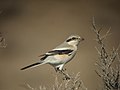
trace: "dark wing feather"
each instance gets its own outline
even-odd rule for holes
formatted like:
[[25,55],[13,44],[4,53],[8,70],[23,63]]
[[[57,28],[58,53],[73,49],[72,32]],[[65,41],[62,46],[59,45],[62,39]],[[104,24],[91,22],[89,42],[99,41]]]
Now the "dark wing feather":
[[49,56],[46,54],[43,55],[45,56],[42,56],[40,60],[44,60]]
[[51,56],[59,54],[60,55],[65,54],[69,54],[74,50],[68,49],[64,50],[53,50],[48,52],[48,53],[41,55],[39,56],[42,56],[40,60],[44,60],[49,56]]
[[60,55],[64,54],[68,54],[72,52],[74,50],[68,49],[64,50],[57,50],[49,51],[48,54],[50,53],[50,55],[54,55],[59,54]]

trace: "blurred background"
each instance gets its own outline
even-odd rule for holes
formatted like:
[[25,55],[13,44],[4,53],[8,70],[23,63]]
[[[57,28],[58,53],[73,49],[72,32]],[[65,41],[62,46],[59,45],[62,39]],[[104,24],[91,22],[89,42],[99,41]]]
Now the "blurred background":
[[94,47],[98,45],[97,44],[94,39],[95,39],[95,35],[91,28],[92,18],[94,15],[99,26],[104,26],[103,33],[107,31],[111,26],[111,31],[112,35],[108,37],[106,42],[105,42],[108,46],[108,50],[111,50],[113,46],[117,47],[120,42],[120,4],[119,0],[62,0],[0,0],[0,31],[3,35],[6,40],[7,46],[6,48],[0,48],[0,90],[26,90],[23,85],[26,83],[30,84],[33,87],[38,87],[41,85],[51,87],[54,83],[55,78],[56,74],[53,68],[49,65],[45,65],[24,71],[20,71],[20,67],[21,68],[27,65],[35,62],[39,60],[38,56],[50,50],[58,45],[64,41],[69,35],[73,34],[77,34],[85,38],[85,41],[80,44],[78,48],[78,52],[74,59],[65,66],[65,67],[70,74],[80,72],[81,74],[81,78],[86,87],[90,90],[95,90],[101,87],[101,81],[94,71],[96,68],[94,64],[97,59],[97,52]]

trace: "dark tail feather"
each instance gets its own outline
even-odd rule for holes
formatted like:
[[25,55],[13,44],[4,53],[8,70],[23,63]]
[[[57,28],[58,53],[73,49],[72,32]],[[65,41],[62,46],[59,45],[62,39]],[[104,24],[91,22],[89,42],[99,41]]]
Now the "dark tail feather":
[[38,62],[33,64],[32,64],[22,68],[19,70],[24,70],[34,66],[36,66],[42,63]]

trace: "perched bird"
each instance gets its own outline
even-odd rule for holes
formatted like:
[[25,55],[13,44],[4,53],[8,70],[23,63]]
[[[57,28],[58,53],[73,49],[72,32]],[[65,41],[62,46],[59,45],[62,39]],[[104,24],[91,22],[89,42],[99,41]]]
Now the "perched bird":
[[56,71],[61,71],[63,70],[63,66],[68,62],[75,56],[77,49],[79,43],[85,39],[83,38],[78,35],[72,35],[70,36],[61,44],[55,48],[50,51],[49,51],[46,53],[39,56],[40,57],[40,61],[39,61],[35,63],[22,68],[20,69],[23,70],[24,70],[28,68],[37,66],[45,64],[49,64],[53,66],[54,67]]

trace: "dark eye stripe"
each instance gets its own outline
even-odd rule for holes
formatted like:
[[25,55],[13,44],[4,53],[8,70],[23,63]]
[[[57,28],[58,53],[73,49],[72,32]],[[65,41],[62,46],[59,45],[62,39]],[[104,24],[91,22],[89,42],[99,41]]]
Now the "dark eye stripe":
[[74,37],[69,39],[65,42],[73,41],[71,40],[79,39]]

